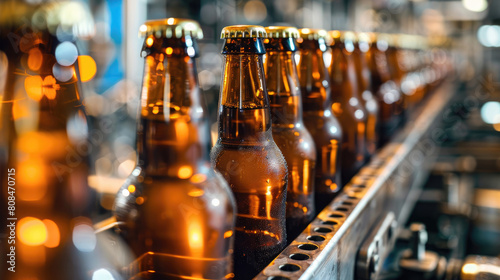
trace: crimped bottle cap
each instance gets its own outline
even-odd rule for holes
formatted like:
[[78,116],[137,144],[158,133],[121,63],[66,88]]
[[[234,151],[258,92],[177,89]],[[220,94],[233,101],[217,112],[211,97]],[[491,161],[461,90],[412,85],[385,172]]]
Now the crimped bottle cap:
[[150,35],[154,35],[159,38],[159,37],[174,38],[181,38],[185,36],[189,36],[198,39],[203,39],[203,34],[202,29],[197,21],[189,19],[173,18],[167,18],[169,19],[151,20],[147,21],[139,27],[139,35],[145,37]]
[[316,40],[320,38],[327,38],[328,36],[328,34],[326,30],[322,29],[317,29],[303,28],[298,30],[301,38],[309,40]]
[[270,38],[297,38],[300,36],[297,28],[288,26],[268,26],[270,27],[265,27],[265,31],[267,32],[267,37]]
[[265,28],[261,26],[255,25],[234,25],[232,26],[227,26],[222,29],[221,35],[221,39],[234,38],[265,38],[267,35]]

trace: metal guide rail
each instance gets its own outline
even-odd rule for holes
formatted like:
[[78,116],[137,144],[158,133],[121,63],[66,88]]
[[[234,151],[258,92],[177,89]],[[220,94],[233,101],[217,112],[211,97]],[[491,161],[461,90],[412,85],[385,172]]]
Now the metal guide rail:
[[428,173],[428,168],[436,159],[442,113],[455,92],[452,82],[445,82],[411,115],[404,128],[363,167],[338,195],[279,256],[254,278],[258,280],[313,279],[374,279],[394,244],[399,229],[404,226],[415,204]]

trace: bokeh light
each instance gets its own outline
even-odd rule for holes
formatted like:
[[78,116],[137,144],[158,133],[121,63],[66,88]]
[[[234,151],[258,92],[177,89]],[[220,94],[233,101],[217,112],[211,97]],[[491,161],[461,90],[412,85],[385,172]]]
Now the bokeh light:
[[18,224],[18,237],[21,242],[26,245],[32,246],[36,246],[41,245],[47,240],[47,229],[44,223],[40,220],[36,218],[30,217],[25,217],[20,220]]
[[267,9],[265,5],[262,1],[258,0],[253,0],[246,2],[243,9],[243,13],[246,20],[253,23],[259,23],[265,20],[267,16]]
[[42,65],[43,59],[43,57],[41,52],[38,48],[34,48],[29,51],[28,62],[28,66],[31,70],[35,71],[39,70]]
[[462,3],[465,8],[473,12],[480,12],[484,11],[488,8],[488,4],[487,0],[462,0]]
[[87,55],[80,55],[82,56],[78,56],[78,62],[81,82],[86,82],[91,80],[95,75],[97,70],[96,63],[92,57]]
[[60,44],[56,47],[55,54],[56,59],[58,63],[64,66],[69,66],[73,64],[76,60],[78,56],[78,52],[77,47],[72,43],[67,41]]
[[500,102],[494,101],[490,101],[485,103],[482,107],[480,112],[481,116],[482,119],[485,123],[490,124],[500,123]]
[[56,223],[53,221],[49,219],[45,219],[41,221],[45,224],[47,231],[47,238],[44,244],[44,246],[48,247],[49,248],[54,248],[59,246],[60,240],[60,232],[58,227]]
[[478,30],[477,35],[478,39],[481,44],[482,45],[486,47],[500,47],[500,26],[496,25],[482,25]]
[[66,82],[70,80],[73,76],[75,74],[73,66],[65,66],[58,64],[60,63],[55,63],[52,69],[53,74],[56,79],[61,82]]
[[84,223],[76,224],[73,230],[72,239],[74,244],[77,249],[83,252],[90,252],[94,250],[96,246],[97,240],[93,227],[88,224]]

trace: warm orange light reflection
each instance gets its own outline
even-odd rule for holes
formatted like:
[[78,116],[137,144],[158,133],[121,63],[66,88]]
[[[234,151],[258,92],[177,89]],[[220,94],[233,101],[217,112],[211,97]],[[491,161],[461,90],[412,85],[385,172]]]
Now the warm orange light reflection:
[[46,182],[47,172],[46,167],[43,161],[39,158],[33,158],[29,158],[19,163],[17,170],[18,179],[17,190],[17,195],[18,199],[26,201],[34,201],[42,199],[45,195],[47,191],[47,180]]
[[31,70],[35,71],[39,70],[42,65],[43,59],[43,57],[41,52],[38,48],[34,48],[29,51],[28,62],[27,60],[28,66]]
[[144,198],[142,197],[138,197],[136,198],[136,202],[138,205],[142,205],[144,202]]
[[178,173],[178,177],[182,179],[186,179],[190,177],[191,176],[193,171],[191,167],[189,166],[183,166],[179,168]]
[[206,175],[204,174],[196,174],[192,176],[190,180],[192,181],[190,182],[197,183],[201,183],[205,181],[206,179]]
[[200,253],[200,252],[203,248],[203,231],[201,226],[199,222],[197,221],[191,221],[189,226],[188,229],[188,243],[190,248],[193,252]]
[[190,190],[188,193],[189,196],[194,197],[199,197],[203,195],[204,193],[205,192],[201,189],[195,188],[197,189]]
[[60,240],[60,234],[59,229],[57,225],[54,221],[48,219],[44,219],[42,222],[45,224],[47,231],[47,239],[44,244],[46,247],[50,248],[54,248],[58,246],[59,246]]
[[13,105],[13,116],[14,120],[15,120],[26,117],[30,115],[30,111],[28,107],[24,102],[14,102]]
[[128,191],[131,193],[134,193],[136,189],[137,188],[133,185],[129,185],[128,187]]
[[60,89],[60,87],[57,83],[55,78],[53,76],[49,75],[44,78],[42,84],[42,92],[47,98],[51,100],[55,99],[56,95],[56,91]]
[[81,82],[86,82],[90,80],[95,76],[97,68],[96,69],[96,64],[93,58],[89,56],[85,55],[82,55],[78,56],[78,61],[80,76]]
[[173,53],[173,49],[170,47],[169,46],[166,50],[166,54],[169,55]]
[[27,95],[32,99],[36,101],[40,101],[43,96],[42,89],[42,85],[43,81],[41,77],[42,76],[37,75],[36,76],[32,76],[26,77],[24,84]]
[[224,238],[229,238],[233,235],[233,231],[231,230],[224,232]]
[[31,217],[25,217],[20,220],[18,224],[18,232],[17,232],[19,240],[23,243],[30,246],[37,246],[43,244],[47,239],[47,229],[45,225],[41,220]]
[[146,40],[146,44],[148,47],[152,46],[154,41],[152,37],[148,37]]

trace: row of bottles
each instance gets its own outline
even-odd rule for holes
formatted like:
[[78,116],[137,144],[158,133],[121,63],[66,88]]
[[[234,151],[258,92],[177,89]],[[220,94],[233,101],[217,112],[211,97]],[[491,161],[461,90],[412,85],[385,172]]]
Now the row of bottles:
[[[393,42],[380,43],[391,35],[305,29],[282,26],[267,27],[243,25],[225,27],[222,31],[223,76],[220,90],[216,140],[210,152],[211,168],[204,154],[208,145],[205,111],[196,78],[195,58],[198,54],[196,41],[202,37],[201,29],[194,20],[170,19],[146,22],[141,28],[141,34],[146,37],[144,44],[145,67],[138,126],[138,165],[117,194],[114,210],[119,232],[131,247],[137,258],[125,271],[130,279],[181,279],[188,277],[199,279],[251,279],[273,260],[280,251],[303,230],[319,211],[331,201],[342,185],[350,179],[377,150],[382,133],[392,133],[404,120],[404,111],[410,107],[403,95],[402,84],[420,65],[404,68],[400,51]],[[327,67],[324,57],[327,52],[332,55]]]
[[[88,166],[85,161],[88,152],[86,115],[80,92],[80,69],[74,31],[86,32],[90,23],[80,20],[66,27],[53,18],[67,10],[62,4],[26,5],[25,9],[9,0],[1,8],[12,10],[12,15],[33,15],[33,24],[25,28],[16,16],[2,23],[0,47],[7,65],[2,89],[0,159],[3,205],[9,205],[11,169],[16,171],[16,213],[12,216],[2,208],[0,219],[14,218],[18,219],[18,274],[4,274],[6,279],[112,279],[122,279],[250,279],[263,269],[333,198],[404,120],[405,113],[414,108],[426,94],[444,78],[449,70],[447,54],[441,50],[431,53],[412,46],[402,48],[393,35],[322,30],[276,26],[266,27],[242,25],[225,27],[222,31],[223,77],[220,90],[216,141],[210,152],[207,110],[198,83],[196,60],[199,54],[197,41],[204,37],[196,21],[174,18],[150,21],[141,26],[140,34],[145,38],[142,53],[145,61],[137,128],[137,165],[118,192],[114,204],[115,229],[135,256],[117,274],[110,268],[90,268],[88,258],[103,265],[105,257],[97,257],[96,243],[89,212],[94,195],[87,185]],[[11,248],[2,241],[2,250],[7,254]],[[16,33],[20,39],[13,45],[11,35]],[[60,261],[73,264],[61,269]],[[331,54],[331,61],[325,61],[325,53]],[[75,251],[86,256],[76,258]]]

